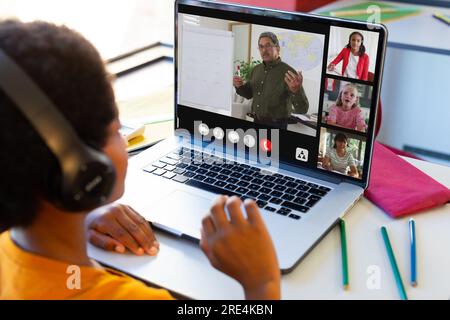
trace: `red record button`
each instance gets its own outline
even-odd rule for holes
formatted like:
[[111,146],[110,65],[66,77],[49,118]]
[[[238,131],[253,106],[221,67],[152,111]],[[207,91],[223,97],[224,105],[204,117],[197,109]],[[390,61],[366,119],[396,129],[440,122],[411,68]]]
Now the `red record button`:
[[270,152],[272,147],[271,141],[268,139],[261,139],[260,142],[260,147],[267,152]]

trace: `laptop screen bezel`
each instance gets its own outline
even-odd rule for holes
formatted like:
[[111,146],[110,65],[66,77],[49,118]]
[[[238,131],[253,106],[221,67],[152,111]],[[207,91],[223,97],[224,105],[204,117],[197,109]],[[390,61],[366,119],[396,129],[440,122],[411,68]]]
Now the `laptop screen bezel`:
[[[375,131],[378,107],[379,103],[384,62],[387,39],[387,30],[385,26],[381,24],[347,20],[297,12],[293,12],[235,4],[216,2],[209,2],[197,0],[176,0],[175,5],[175,52],[174,56],[175,66],[174,70],[175,74],[174,84],[175,88],[174,102],[175,112],[174,130],[179,128],[178,81],[178,14],[180,10],[201,16],[211,16],[214,18],[235,21],[241,21],[237,16],[258,16],[259,22],[262,18],[270,26],[280,26],[276,24],[276,20],[299,22],[306,24],[319,24],[375,32],[379,33],[377,56],[375,66],[372,97],[374,97],[372,102],[368,129],[366,135],[366,145],[363,169],[363,178],[359,179],[326,171],[318,168],[297,165],[290,159],[286,159],[280,156],[280,167],[335,183],[340,182],[346,182],[360,186],[366,190],[369,183]],[[188,127],[183,127],[193,135],[193,126]],[[328,53],[328,40],[326,38],[324,51]],[[249,123],[253,126],[258,127],[253,123]]]

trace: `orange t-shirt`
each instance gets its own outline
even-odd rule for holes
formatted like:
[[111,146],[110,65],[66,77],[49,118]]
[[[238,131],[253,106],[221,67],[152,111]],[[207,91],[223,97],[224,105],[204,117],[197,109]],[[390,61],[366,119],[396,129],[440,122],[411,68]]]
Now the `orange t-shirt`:
[[0,300],[5,299],[174,299],[167,290],[148,287],[143,283],[111,269],[82,266],[78,267],[72,267],[67,263],[42,257],[25,251],[20,248],[12,241],[9,230],[0,234]]

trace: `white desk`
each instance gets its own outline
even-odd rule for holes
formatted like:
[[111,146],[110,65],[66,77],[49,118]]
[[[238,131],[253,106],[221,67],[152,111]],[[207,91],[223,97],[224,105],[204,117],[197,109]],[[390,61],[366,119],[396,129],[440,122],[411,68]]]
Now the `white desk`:
[[[340,241],[338,228],[333,229],[300,264],[293,272],[282,277],[282,299],[398,299],[399,295],[397,289],[379,229],[382,224],[386,224],[409,299],[450,299],[450,255],[448,251],[450,243],[450,204],[425,213],[414,215],[416,221],[418,268],[418,287],[412,288],[409,284],[409,243],[407,222],[409,217],[397,220],[392,219],[364,198],[346,215],[349,264],[350,291],[343,291],[342,284]],[[157,257],[140,257],[129,254],[123,255],[104,251],[89,245],[89,255],[94,259],[152,283],[189,297],[197,299],[244,299],[243,291],[238,283],[212,268],[206,258],[198,247],[190,242],[176,239],[158,232],[157,237],[161,244],[161,250]],[[446,186],[450,187],[450,168],[416,160],[406,159],[410,162]],[[370,290],[366,285],[369,275],[366,268],[373,265],[379,266],[381,285],[380,289]]]

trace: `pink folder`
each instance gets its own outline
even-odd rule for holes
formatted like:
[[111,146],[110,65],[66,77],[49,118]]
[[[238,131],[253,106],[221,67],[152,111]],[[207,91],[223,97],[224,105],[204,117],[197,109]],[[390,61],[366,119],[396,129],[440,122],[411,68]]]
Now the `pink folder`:
[[395,218],[440,206],[450,202],[450,190],[398,156],[379,143],[375,141],[371,173],[369,186],[364,195],[375,204],[391,216]]

